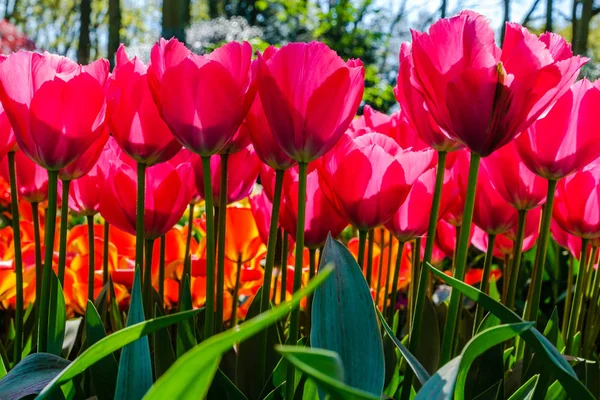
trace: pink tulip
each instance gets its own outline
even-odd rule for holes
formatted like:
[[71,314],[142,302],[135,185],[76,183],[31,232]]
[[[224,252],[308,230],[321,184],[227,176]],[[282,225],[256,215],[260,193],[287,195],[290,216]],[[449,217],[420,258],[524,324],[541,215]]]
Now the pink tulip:
[[242,123],[252,103],[256,89],[251,85],[250,72],[252,49],[249,43],[229,42],[207,55],[195,55],[176,39],[167,40],[161,39],[151,50],[151,64],[148,69],[148,78],[154,99],[163,118],[176,138],[186,147],[195,153],[206,157],[221,151],[232,138]]
[[175,155],[181,148],[181,144],[173,137],[167,124],[163,121],[153,100],[148,81],[147,66],[136,57],[130,59],[126,53],[125,48],[122,44],[116,54],[116,65],[107,85],[107,98],[110,110],[109,125],[112,133],[121,148],[131,157],[138,162],[150,165],[166,161]]
[[560,97],[548,113],[538,120],[514,141],[525,165],[533,172],[547,179],[558,180],[581,169],[600,156],[600,149],[597,145],[597,139],[600,134],[600,127],[597,123],[595,115],[600,106],[600,81],[593,84],[584,78],[572,85],[570,89]]
[[266,117],[276,142],[287,155],[296,161],[306,163],[317,159],[330,150],[337,142],[349,126],[361,101],[364,88],[364,69],[360,60],[351,60],[346,63],[332,50],[322,43],[313,42],[309,43],[292,43],[283,47],[267,58],[259,55],[256,80],[261,101]]
[[104,128],[104,131],[100,137],[93,143],[90,146],[84,153],[72,162],[59,170],[59,179],[73,181],[71,180],[76,180],[86,175],[94,166],[97,162],[109,138],[109,130]]
[[17,52],[0,61],[0,98],[13,128],[19,148],[34,161],[46,169],[57,170],[64,167],[82,155],[102,134],[104,129],[106,104],[104,88],[109,68],[107,60],[99,60],[87,66],[81,66],[66,58],[45,53]]
[[463,11],[456,16],[440,20],[432,25],[427,33],[412,31],[413,42],[412,55],[414,65],[412,81],[422,95],[433,118],[448,135],[464,144],[472,152],[484,157],[508,143],[517,135],[528,128],[555,100],[568,90],[569,85],[576,80],[580,68],[588,59],[573,56],[564,39],[554,33],[546,33],[539,38],[517,23],[507,23],[503,49],[498,48],[495,43],[495,32],[484,17],[472,11]]
[[528,169],[518,153],[515,143],[512,142],[482,160],[482,166],[487,170],[487,177],[500,196],[518,210],[526,210],[538,207],[545,202],[548,184],[546,180],[535,174]]
[[[46,170],[35,163],[21,151],[15,152],[16,176],[16,180],[19,197],[23,200],[32,203],[36,202],[39,203],[47,200],[48,196],[48,174]],[[8,183],[9,181],[8,166],[7,162],[3,162],[3,175]]]
[[256,225],[261,239],[264,244],[268,244],[268,238],[270,223],[272,212],[272,204],[263,189],[260,193],[249,196],[249,201]]
[[377,133],[369,133],[354,139],[348,135],[344,135],[334,149],[325,155],[319,168],[320,181],[325,195],[344,218],[359,229],[366,230],[376,227],[386,222],[391,218],[408,196],[411,186],[430,165],[434,155],[432,150],[415,152],[401,149],[395,141],[384,135]]
[[[449,258],[453,258],[455,250],[457,238],[457,227],[444,220],[439,220],[437,224],[436,231],[435,243],[440,250]],[[472,240],[474,231],[475,230],[471,229],[470,235],[470,241]]]
[[468,174],[470,156],[468,150],[459,150],[448,154],[446,166],[447,169],[445,175],[449,175],[449,179],[444,182],[443,192],[449,191],[457,194],[450,200],[445,214],[440,214],[444,220],[455,226],[461,226],[463,217],[465,194],[458,181],[464,179]]
[[[229,204],[241,200],[249,195],[256,180],[259,172],[260,162],[251,144],[241,151],[228,156],[227,202]],[[219,204],[220,198],[220,181],[221,173],[220,156],[213,156],[211,159],[211,169],[213,198],[216,204]],[[195,174],[196,188],[200,197],[204,198],[204,184],[202,163],[199,156],[192,157]]]
[[0,104],[0,159],[4,158],[7,153],[11,151],[15,151],[18,149],[15,138],[14,131],[10,123],[8,116],[4,110],[2,104]]

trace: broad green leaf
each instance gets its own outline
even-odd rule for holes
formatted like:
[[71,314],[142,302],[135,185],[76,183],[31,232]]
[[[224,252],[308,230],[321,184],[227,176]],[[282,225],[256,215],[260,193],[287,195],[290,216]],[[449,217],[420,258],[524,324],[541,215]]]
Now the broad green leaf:
[[[123,347],[119,362],[115,399],[132,400],[137,400],[142,398],[152,385],[152,370],[148,337],[144,336],[131,343]],[[144,313],[141,288],[141,272],[137,269],[135,275],[127,321],[128,327],[145,321]]]
[[473,398],[473,400],[502,400],[503,398],[501,394],[502,390],[503,380],[500,380],[486,390],[482,393]]
[[91,346],[77,357],[77,358],[54,379],[46,385],[38,397],[41,400],[50,397],[53,390],[77,376],[93,365],[99,360],[144,336],[154,332],[167,326],[175,324],[182,320],[190,318],[197,314],[198,310],[193,310],[169,315],[164,317],[157,318],[130,326],[114,333],[108,336]]
[[74,318],[66,321],[65,337],[64,339],[62,351],[64,358],[68,359],[76,343],[79,336],[80,330],[82,324],[83,318],[79,317],[80,318]]
[[438,370],[422,387],[417,394],[414,400],[445,400],[453,398],[454,387],[460,363],[462,356],[458,356],[447,363]]
[[352,387],[345,383],[344,377],[345,373],[341,359],[337,353],[328,350],[313,348],[307,348],[295,346],[277,346],[277,350],[282,354],[284,358],[309,377],[315,380],[317,385],[335,398],[348,399],[360,399],[379,400],[381,397],[359,389]]
[[[197,344],[196,336],[195,336],[193,320],[187,320],[179,323],[177,327],[176,348],[176,354],[178,358]],[[182,299],[180,303],[180,311],[192,310],[192,301],[190,287],[190,278],[186,275],[184,278],[182,290]]]
[[69,365],[69,361],[55,355],[47,353],[36,353],[28,356],[20,362],[0,380],[0,399],[7,400],[15,400],[39,393],[40,391],[66,367]]
[[318,395],[317,386],[313,380],[311,379],[307,379],[304,385],[304,389],[303,393],[302,400],[313,400],[318,399]]
[[476,358],[491,348],[517,336],[530,329],[535,324],[532,322],[524,322],[522,323],[508,324],[496,326],[481,332],[472,338],[467,344],[463,350],[456,382],[456,398],[461,400],[464,396],[466,380],[469,369]]
[[[105,399],[110,400],[114,398],[117,381],[117,376],[118,364],[112,353],[100,360],[90,368],[91,372],[91,376],[98,399],[101,400]],[[106,335],[101,318],[92,302],[88,300],[86,311],[86,335],[88,346],[92,345],[103,339]]]
[[570,398],[569,397],[559,381],[555,381],[549,388],[546,394],[545,400],[567,400]]
[[200,398],[209,390],[204,377],[206,372],[197,365],[201,363],[210,367],[212,362],[217,365],[223,353],[227,351],[235,344],[243,341],[261,331],[285,316],[294,308],[298,307],[302,298],[311,293],[331,274],[331,268],[326,268],[314,278],[302,289],[293,295],[292,299],[239,325],[236,329],[232,329],[211,337],[207,339],[180,357],[166,373],[158,379],[146,395],[145,399],[162,400],[166,398]]
[[[157,378],[161,376],[175,362],[176,358],[174,353],[171,339],[168,328],[166,327],[159,330],[153,334],[154,362],[154,370]],[[155,315],[159,317],[164,315],[157,303],[155,306]]]
[[311,346],[336,352],[340,357],[345,372],[344,381],[348,386],[382,397],[385,372],[383,344],[370,290],[354,257],[344,245],[328,236],[321,259],[320,269],[331,264],[335,266],[332,278],[328,279],[315,291],[312,308],[312,327],[310,335]]
[[110,320],[113,332],[123,329],[123,320],[119,308],[115,292],[114,285],[111,278],[109,276],[109,282],[110,297],[109,308]]
[[218,369],[216,373],[208,394],[207,398],[215,399],[240,400],[248,400],[247,398],[233,382],[226,376],[224,372]]
[[508,400],[532,400],[535,390],[539,377],[539,375],[534,375],[513,394]]
[[57,276],[53,270],[51,274],[50,313],[48,331],[47,349],[49,353],[59,356],[61,355],[65,333],[66,321],[66,308],[63,291]]
[[[593,399],[593,396],[587,388],[578,380],[576,375],[572,368],[569,364],[552,344],[538,331],[534,328],[526,331],[521,335],[524,341],[536,352],[543,355],[545,360],[548,362],[548,366],[559,380],[565,389],[573,398],[582,399]],[[477,289],[443,273],[426,263],[426,267],[430,269],[434,275],[472,300],[477,302],[487,310],[495,315],[505,323],[518,323],[523,321],[519,316],[502,304],[495,301],[491,298]]]
[[401,353],[419,381],[423,385],[430,379],[430,375],[414,356],[410,352],[398,339],[393,333],[380,311],[376,309],[379,319],[387,335],[391,338],[393,342]]

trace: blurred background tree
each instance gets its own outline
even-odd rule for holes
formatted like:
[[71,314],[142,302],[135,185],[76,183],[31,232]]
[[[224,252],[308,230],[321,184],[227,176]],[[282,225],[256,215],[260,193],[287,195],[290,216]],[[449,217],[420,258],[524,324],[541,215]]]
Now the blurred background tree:
[[5,18],[0,23],[0,43],[4,53],[21,48],[35,48],[69,56],[83,62],[106,56],[113,64],[115,51],[121,42],[128,46],[128,51],[147,60],[151,46],[160,37],[178,37],[197,53],[205,53],[229,40],[249,40],[256,49],[265,49],[269,44],[282,45],[288,42],[317,40],[325,42],[344,58],[361,58],[366,68],[365,102],[384,112],[397,107],[393,94],[398,64],[398,49],[402,40],[410,40],[410,29],[424,30],[439,17],[452,15],[462,9],[471,8],[489,17],[497,30],[499,44],[503,39],[503,22],[516,21],[537,32],[548,30],[559,32],[570,40],[574,51],[594,58],[585,69],[585,75],[596,77],[600,72],[594,60],[600,57],[600,0],[321,0],[0,0],[0,15]]

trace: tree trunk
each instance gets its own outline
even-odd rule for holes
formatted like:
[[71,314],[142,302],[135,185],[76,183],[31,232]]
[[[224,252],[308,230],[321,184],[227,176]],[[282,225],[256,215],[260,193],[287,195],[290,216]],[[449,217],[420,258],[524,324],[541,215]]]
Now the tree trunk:
[[115,63],[115,55],[120,43],[121,13],[120,0],[109,0],[108,19],[109,17],[108,42],[108,59],[110,63],[112,69]]
[[577,13],[579,1],[577,0],[573,0],[572,7],[572,15],[571,26],[572,32],[571,43],[572,49],[575,53],[576,51],[577,33],[578,22]]
[[504,42],[506,23],[510,21],[510,0],[504,0],[504,7],[503,24],[501,30],[501,44]]
[[574,53],[579,54],[585,54],[587,50],[589,32],[590,26],[590,22],[592,17],[593,5],[593,0],[581,0],[580,3],[582,4],[581,17],[577,22],[577,32],[576,39],[574,49]]
[[446,18],[447,12],[447,0],[442,0],[440,10],[441,18]]
[[553,31],[553,0],[547,0],[546,7],[546,24],[545,29],[548,33]]
[[79,43],[78,49],[77,56],[78,63],[83,64],[89,64],[91,43],[90,38],[91,9],[91,0],[81,0],[80,5],[80,14],[81,12],[80,20]]
[[185,23],[187,14],[186,10],[187,0],[163,0],[162,32],[162,36],[167,39],[175,37],[181,42],[185,42],[185,33],[186,23]]
[[208,0],[209,10],[209,16],[211,19],[216,18],[219,16],[219,0]]

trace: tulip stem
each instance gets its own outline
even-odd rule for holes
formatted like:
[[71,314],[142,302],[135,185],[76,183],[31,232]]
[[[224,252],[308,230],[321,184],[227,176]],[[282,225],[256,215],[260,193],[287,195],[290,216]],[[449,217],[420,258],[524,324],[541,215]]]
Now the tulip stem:
[[[493,259],[493,255],[496,236],[495,234],[488,234],[488,241],[484,264],[480,289],[483,293],[488,294],[489,290],[489,281],[490,275]],[[473,328],[473,337],[477,332],[480,324],[483,319],[484,310],[478,303],[476,307],[475,318]]]
[[[430,262],[432,256],[440,207],[445,173],[447,152],[443,151],[438,151],[438,161],[434,191],[426,240],[426,244],[423,259],[423,264]],[[425,267],[423,270],[429,275],[428,271]]]
[[[306,205],[306,191],[307,169],[307,163],[303,162],[299,162],[298,191],[298,213],[296,238],[295,259],[293,290],[294,293],[298,291],[301,285],[303,264],[304,242],[305,213]],[[299,326],[299,308],[295,308],[291,314],[288,342],[289,345],[296,345],[298,340]],[[295,386],[295,369],[292,364],[288,363],[287,368],[286,399],[293,399]]]
[[[283,183],[284,171],[278,169],[275,173],[275,186],[273,194],[273,198],[271,218],[269,230],[269,235],[267,245],[267,251],[264,270],[264,277],[261,294],[260,305],[260,311],[261,313],[267,310],[269,306],[269,300],[273,269],[275,258],[277,243],[278,224]],[[266,368],[267,336],[267,329],[261,333],[258,365],[259,377],[258,385],[263,385],[267,373]]]
[[46,217],[44,240],[45,255],[44,260],[39,320],[38,331],[38,352],[46,352],[47,348],[48,332],[48,325],[50,310],[50,288],[51,280],[53,255],[54,251],[54,238],[56,223],[57,201],[57,192],[58,170],[48,170],[48,205]]
[[587,256],[587,252],[589,240],[585,238],[582,238],[582,243],[579,272],[578,272],[573,300],[571,307],[566,338],[566,350],[567,354],[573,354],[573,341],[577,328],[579,317],[581,312],[584,288],[584,280],[586,274]]
[[391,294],[389,310],[389,321],[393,321],[394,316],[396,309],[395,304],[396,306],[396,299],[398,291],[397,288],[398,288],[399,274],[400,272],[402,255],[405,243],[401,241],[399,241],[398,249],[398,253],[396,258],[394,272],[392,282]]
[[[516,289],[519,278],[521,262],[522,250],[525,229],[527,210],[518,210],[517,234],[513,246],[513,254],[512,267],[509,274],[509,284],[506,296],[506,304],[508,308],[513,309],[515,304]],[[505,265],[507,272],[508,270],[508,265]]]
[[383,260],[385,245],[385,232],[384,228],[380,228],[381,239],[379,244],[380,250],[378,269],[378,274],[376,285],[375,299],[375,303],[378,304],[379,302],[379,296],[381,288],[381,284],[383,264]]
[[64,180],[62,183],[62,189],[61,212],[60,220],[59,243],[58,275],[58,278],[61,286],[64,286],[64,279],[66,263],[66,247],[68,224],[68,215],[69,211],[68,207],[68,203],[70,180]]
[[137,191],[136,214],[136,258],[135,267],[137,272],[139,272],[141,277],[143,273],[144,238],[145,232],[144,224],[145,220],[145,189],[146,165],[142,163],[137,163]]
[[143,287],[145,310],[145,314],[148,319],[152,318],[153,311],[152,302],[152,260],[154,239],[145,239],[145,263],[146,263],[144,271]]
[[104,222],[103,237],[103,286],[108,282],[109,274],[109,231],[110,225],[109,227],[109,222],[105,220]]
[[164,306],[164,298],[165,264],[166,242],[166,236],[162,235],[160,239],[159,267],[159,280],[158,284],[159,296],[162,306]]
[[203,173],[205,197],[206,227],[206,303],[205,312],[204,341],[212,336],[214,331],[214,311],[215,289],[215,262],[214,227],[213,204],[212,184],[211,173],[210,156],[202,156]]
[[594,320],[596,319],[596,315],[598,304],[598,297],[600,293],[600,285],[598,270],[593,268],[596,258],[598,250],[598,247],[594,246],[592,252],[592,256],[590,260],[588,270],[594,274],[590,296],[590,306],[585,323],[584,344],[582,357],[588,358],[590,354],[593,343],[593,336]]
[[[465,200],[465,204],[463,214],[463,220],[455,259],[454,272],[453,276],[457,279],[462,281],[464,278],[469,245],[472,219],[474,206],[475,192],[477,184],[480,156],[475,153],[471,153],[467,190]],[[454,346],[454,341],[461,303],[461,293],[454,289],[451,294],[442,344],[440,365],[444,365],[451,359]],[[418,330],[414,330],[413,338],[418,341],[420,330],[420,325]],[[413,351],[416,346],[409,348]]]
[[35,202],[31,202],[32,214],[32,220],[34,232],[35,252],[35,263],[36,285],[36,306],[39,310],[39,300],[41,296],[42,276],[41,240],[39,218],[39,203]]
[[388,250],[388,259],[386,276],[384,289],[383,304],[382,314],[387,316],[388,306],[388,300],[390,283],[391,275],[392,275],[391,268],[391,262],[392,258],[393,246],[394,236],[390,235]]
[[[412,271],[411,282],[417,282],[420,277],[421,265],[420,260],[421,238],[418,236],[413,244],[412,253]],[[416,302],[417,290],[417,285],[411,285],[410,289],[409,306],[409,315],[408,320],[409,330],[410,332],[410,326],[414,317],[414,311]]]
[[[181,278],[181,283],[185,282],[185,277],[187,276],[191,283],[191,254],[190,256],[191,239],[193,235],[193,224],[194,212],[195,204],[190,203],[188,207],[188,229],[186,237],[186,244],[185,251],[183,268],[183,272]],[[183,283],[181,284],[178,298],[181,299],[182,297]]]
[[357,261],[360,268],[363,273],[365,273],[364,267],[365,252],[367,235],[368,231],[364,230],[360,230],[358,231],[359,241],[358,254]]
[[367,256],[367,268],[366,277],[369,288],[371,288],[372,283],[373,263],[374,236],[374,229],[370,229],[368,232]]
[[546,201],[543,210],[537,249],[532,274],[532,280],[530,286],[524,315],[524,319],[527,321],[536,321],[539,308],[540,298],[547,250],[550,233],[550,225],[557,181],[553,180],[548,180],[548,189]]
[[283,231],[282,241],[281,270],[280,296],[280,303],[286,302],[287,286],[288,259],[289,245],[289,235],[287,232]]
[[233,295],[232,304],[231,327],[235,327],[237,324],[237,313],[239,298],[239,289],[241,277],[241,273],[243,266],[241,256],[239,253],[236,265],[237,266],[236,271],[236,277]]
[[571,306],[573,293],[573,289],[574,257],[569,254],[568,265],[568,274],[566,292],[565,306],[564,310],[561,331],[564,338],[567,332],[567,327],[569,318],[569,314]]
[[13,235],[14,257],[14,261],[16,281],[15,327],[14,350],[14,363],[20,362],[21,358],[23,339],[23,312],[24,308],[23,299],[23,272],[21,244],[19,209],[17,191],[15,157],[15,152],[11,150],[8,154],[9,163],[11,207]]
[[[317,262],[316,254],[317,250],[316,248],[309,248],[309,280],[314,278],[316,274]],[[311,326],[311,317],[313,298],[313,294],[310,294],[307,299],[306,312],[306,332],[310,332]]]
[[94,239],[95,239],[93,215],[86,215],[87,222],[88,236],[88,300],[94,303],[94,286],[95,264],[95,246]]
[[226,229],[227,207],[227,190],[228,168],[228,154],[220,154],[220,161],[221,168],[218,213],[218,225],[217,229],[218,235],[217,244],[218,248],[217,261],[216,306],[215,329],[217,333],[221,332],[223,325],[223,307],[225,264],[225,245]]

